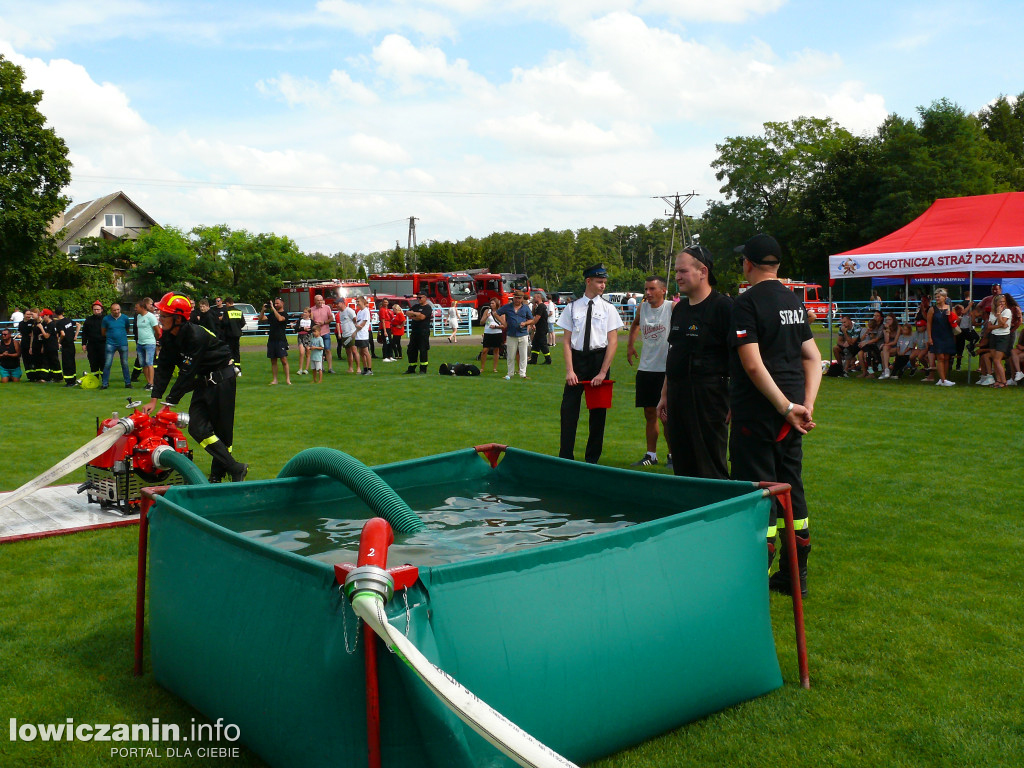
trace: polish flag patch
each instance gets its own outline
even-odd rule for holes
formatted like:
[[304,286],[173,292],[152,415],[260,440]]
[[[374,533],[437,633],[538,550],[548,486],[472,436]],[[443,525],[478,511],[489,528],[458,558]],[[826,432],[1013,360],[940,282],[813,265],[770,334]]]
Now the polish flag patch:
[[745,338],[747,335],[747,330],[737,330],[736,333],[737,338]]

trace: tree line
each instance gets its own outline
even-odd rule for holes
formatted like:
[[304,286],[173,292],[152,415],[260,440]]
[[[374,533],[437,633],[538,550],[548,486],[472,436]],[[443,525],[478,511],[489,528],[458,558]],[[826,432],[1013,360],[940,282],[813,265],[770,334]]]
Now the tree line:
[[[382,271],[462,271],[472,269],[528,273],[534,285],[551,290],[582,290],[582,268],[601,261],[609,268],[611,289],[641,291],[647,274],[667,275],[671,242],[678,251],[682,238],[678,222],[658,218],[649,223],[521,233],[503,232],[453,241],[427,241],[408,254],[403,247],[368,253],[303,253],[291,238],[216,225],[191,228],[155,227],[132,240],[83,239],[77,262],[58,252],[48,225],[71,202],[59,193],[72,179],[67,147],[37,109],[43,93],[23,91],[24,71],[0,56],[0,317],[6,317],[10,306],[63,304],[71,314],[84,315],[93,299],[109,301],[179,290],[198,296],[228,295],[256,305],[276,294],[282,282],[310,278],[358,279]],[[723,199],[711,202],[701,217],[687,218],[684,226],[715,254],[720,289],[733,291],[741,275],[732,248],[758,230],[772,233],[784,247],[786,276],[821,281],[827,274],[827,256],[867,243],[908,223],[938,198],[1024,190],[1024,92],[1015,98],[1000,96],[974,114],[944,98],[919,108],[914,119],[891,114],[873,134],[855,136],[829,118],[801,117],[788,122],[766,122],[760,135],[725,138],[713,163]]]

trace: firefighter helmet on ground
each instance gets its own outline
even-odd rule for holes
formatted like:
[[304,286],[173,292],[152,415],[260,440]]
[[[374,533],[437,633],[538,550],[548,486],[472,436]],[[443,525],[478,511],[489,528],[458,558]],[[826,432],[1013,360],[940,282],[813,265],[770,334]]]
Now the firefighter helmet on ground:
[[185,296],[179,293],[169,292],[162,297],[162,298],[155,306],[162,314],[177,315],[187,321],[191,316],[193,308],[192,302]]

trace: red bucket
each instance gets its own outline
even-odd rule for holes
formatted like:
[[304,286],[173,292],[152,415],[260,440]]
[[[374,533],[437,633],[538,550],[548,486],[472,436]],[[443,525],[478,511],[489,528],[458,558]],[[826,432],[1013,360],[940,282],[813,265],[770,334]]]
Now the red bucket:
[[614,380],[607,380],[596,386],[592,386],[590,380],[578,382],[585,387],[586,403],[588,409],[606,409],[611,407]]

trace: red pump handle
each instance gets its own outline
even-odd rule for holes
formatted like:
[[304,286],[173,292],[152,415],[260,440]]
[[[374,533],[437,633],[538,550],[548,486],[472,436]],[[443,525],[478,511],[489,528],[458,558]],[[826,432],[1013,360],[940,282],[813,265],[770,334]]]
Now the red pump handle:
[[387,568],[388,547],[394,542],[394,535],[391,526],[384,518],[374,517],[365,523],[361,536],[357,562],[358,566],[372,565],[383,569]]

